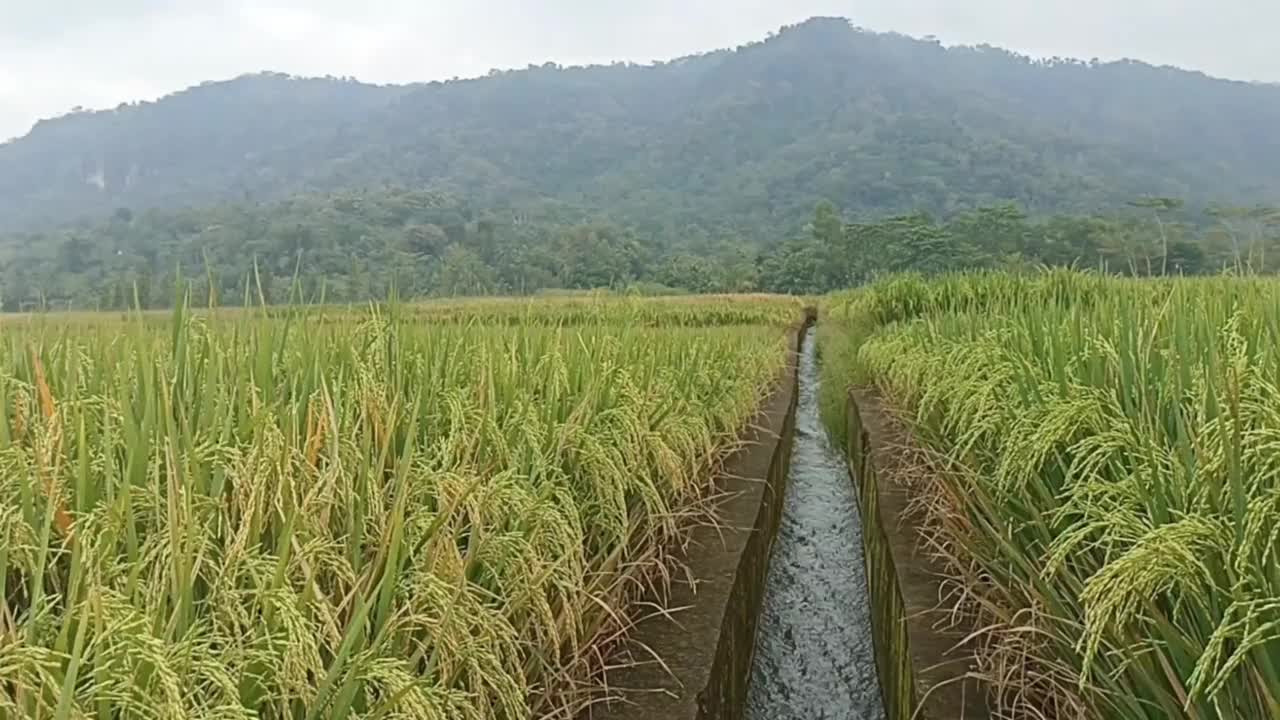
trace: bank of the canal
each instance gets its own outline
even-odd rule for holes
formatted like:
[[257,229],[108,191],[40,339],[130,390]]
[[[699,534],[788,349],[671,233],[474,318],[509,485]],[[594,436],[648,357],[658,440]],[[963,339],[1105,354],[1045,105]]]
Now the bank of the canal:
[[727,459],[715,483],[723,499],[717,510],[717,524],[693,527],[685,545],[675,550],[682,567],[673,577],[664,612],[653,612],[635,626],[609,662],[614,669],[606,673],[607,697],[581,714],[585,720],[738,720],[743,717],[756,626],[764,593],[772,544],[777,532],[793,444],[798,393],[798,362],[813,312],[791,334],[791,357],[774,391],[763,401],[759,413],[741,439],[743,445]]
[[758,626],[746,717],[751,720],[878,720],[884,717],[874,654],[858,504],[844,453],[832,446],[818,416],[819,378],[816,343],[811,340],[803,347],[799,368],[799,397],[796,415],[796,430],[781,523],[772,556],[761,617]]

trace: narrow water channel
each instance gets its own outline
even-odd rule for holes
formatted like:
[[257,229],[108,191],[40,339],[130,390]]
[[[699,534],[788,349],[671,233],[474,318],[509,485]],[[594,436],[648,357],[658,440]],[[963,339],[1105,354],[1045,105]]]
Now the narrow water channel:
[[831,445],[820,422],[818,407],[819,377],[813,332],[803,347],[799,371],[800,394],[796,422],[796,435],[781,525],[772,556],[763,609],[758,628],[746,717],[750,720],[880,720],[884,717],[876,672],[857,502],[843,455]]

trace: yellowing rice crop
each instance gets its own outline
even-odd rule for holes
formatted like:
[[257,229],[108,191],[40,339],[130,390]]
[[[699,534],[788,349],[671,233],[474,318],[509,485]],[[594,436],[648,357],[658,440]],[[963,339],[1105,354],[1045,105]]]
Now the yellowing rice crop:
[[[795,305],[768,299],[721,301],[597,301],[570,325],[511,321],[529,306],[484,310],[465,322],[430,323],[430,314],[408,307],[324,313],[176,313],[173,319],[52,319],[5,325],[0,343],[0,716],[40,718],[516,718],[572,712],[589,645],[615,621],[627,577],[655,563],[686,510],[708,494],[708,470],[745,424],[783,366],[785,341],[781,323],[799,318]],[[705,327],[660,328],[635,320],[665,313]]]
[[1042,276],[983,275],[894,279],[839,299],[831,314],[845,330],[827,336],[828,376],[874,383],[903,410],[919,441],[939,454],[930,475],[912,486],[930,510],[930,526],[986,632],[974,642],[1005,707],[1021,718],[1280,718],[1280,281],[1235,279],[1133,281],[1056,271]]

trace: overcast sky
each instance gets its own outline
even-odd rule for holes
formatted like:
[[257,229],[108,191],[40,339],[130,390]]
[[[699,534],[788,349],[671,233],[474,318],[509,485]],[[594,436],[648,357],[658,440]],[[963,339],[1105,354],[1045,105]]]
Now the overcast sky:
[[812,15],[843,15],[866,28],[940,37],[945,43],[989,43],[1033,54],[1109,59],[1128,57],[1198,69],[1214,75],[1249,80],[1280,81],[1280,56],[1272,45],[1280,22],[1280,4],[1273,0],[685,0],[189,0],[0,0],[0,139],[24,133],[36,119],[60,114],[75,106],[112,107],[126,100],[150,99],[208,79],[223,79],[247,72],[274,70],[303,75],[352,75],[371,82],[405,82],[482,74],[492,67],[507,68],[551,60],[567,64],[664,58],[746,42]]

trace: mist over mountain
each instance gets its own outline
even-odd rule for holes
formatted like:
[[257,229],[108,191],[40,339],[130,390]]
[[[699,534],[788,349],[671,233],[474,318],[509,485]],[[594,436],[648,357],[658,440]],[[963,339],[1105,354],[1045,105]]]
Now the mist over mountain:
[[111,212],[278,199],[302,192],[374,189],[387,186],[443,190],[485,207],[550,201],[607,213],[622,221],[673,232],[691,224],[767,237],[803,221],[818,199],[828,198],[855,212],[882,213],[921,209],[944,214],[998,200],[1016,201],[1033,212],[1082,211],[1114,206],[1141,195],[1176,196],[1192,203],[1264,201],[1280,192],[1280,89],[1132,62],[1097,64],[1066,60],[1036,61],[993,47],[944,47],[936,42],[858,30],[842,19],[814,19],[752,44],[666,63],[566,68],[546,64],[477,79],[406,86],[375,86],[344,79],[304,79],[265,73],[201,85],[158,100],[42,121],[26,136],[0,146],[0,230],[46,226]]

